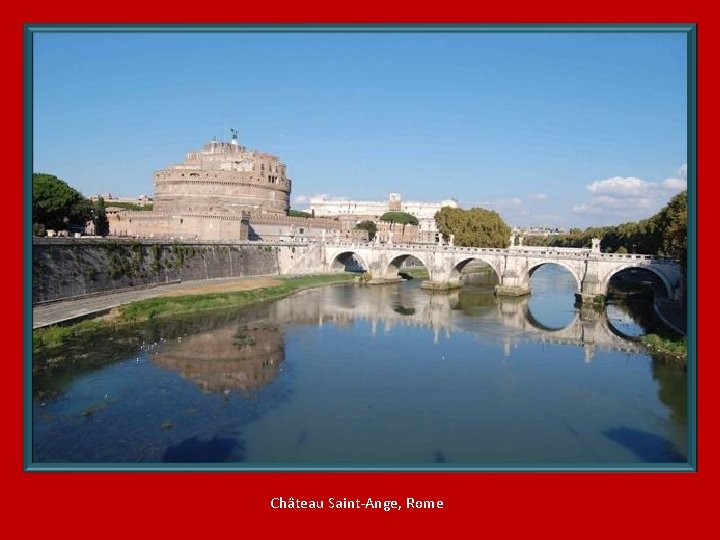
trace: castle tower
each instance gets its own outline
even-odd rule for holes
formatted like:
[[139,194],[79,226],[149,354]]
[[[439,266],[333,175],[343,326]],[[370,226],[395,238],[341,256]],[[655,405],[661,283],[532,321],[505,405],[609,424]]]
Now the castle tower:
[[396,212],[402,211],[402,206],[401,195],[398,193],[390,193],[389,198],[388,205],[389,211],[398,211]]
[[290,204],[291,182],[286,175],[286,167],[278,158],[270,153],[248,149],[239,143],[236,129],[231,129],[231,142],[213,140],[199,151],[188,153],[184,162],[166,168],[154,174],[155,211],[175,215],[204,215],[238,217],[249,211],[265,214],[286,215]]

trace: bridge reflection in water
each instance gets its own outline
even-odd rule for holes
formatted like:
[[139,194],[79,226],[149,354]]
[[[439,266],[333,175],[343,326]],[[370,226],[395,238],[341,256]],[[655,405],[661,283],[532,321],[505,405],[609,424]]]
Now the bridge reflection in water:
[[433,341],[436,345],[442,336],[449,340],[453,333],[471,334],[486,344],[501,346],[506,358],[519,344],[536,342],[576,346],[584,348],[584,362],[591,362],[596,350],[609,350],[640,354],[645,350],[640,343],[619,334],[609,322],[606,313],[587,306],[577,307],[569,324],[563,328],[550,328],[535,318],[531,309],[529,298],[497,298],[491,288],[473,287],[448,292],[420,293],[415,285],[403,283],[375,287],[364,287],[356,285],[338,285],[300,292],[291,298],[272,303],[257,310],[251,322],[246,314],[239,320],[220,319],[217,324],[206,324],[203,331],[165,344],[152,353],[152,359],[158,365],[180,373],[183,377],[195,383],[205,392],[247,391],[267,385],[279,373],[284,356],[284,328],[288,325],[325,325],[348,326],[358,321],[369,321],[369,334],[390,333],[396,327],[424,327],[433,329]]

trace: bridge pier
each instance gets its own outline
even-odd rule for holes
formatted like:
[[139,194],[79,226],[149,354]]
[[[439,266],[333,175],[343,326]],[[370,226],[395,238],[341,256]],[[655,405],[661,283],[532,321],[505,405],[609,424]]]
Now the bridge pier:
[[577,304],[586,305],[590,304],[599,305],[603,305],[606,297],[606,292],[603,288],[602,283],[596,274],[587,274],[581,283],[581,292],[575,294],[575,300]]
[[495,286],[495,295],[500,296],[519,297],[529,295],[531,291],[528,277],[526,272],[519,272],[514,269],[506,269],[501,278],[501,283]]
[[374,277],[371,275],[370,279],[363,283],[374,285],[379,284],[385,284],[402,282],[403,280],[400,276],[394,277]]
[[458,281],[439,281],[425,280],[421,282],[420,288],[427,290],[443,291],[459,289],[463,286],[462,282]]

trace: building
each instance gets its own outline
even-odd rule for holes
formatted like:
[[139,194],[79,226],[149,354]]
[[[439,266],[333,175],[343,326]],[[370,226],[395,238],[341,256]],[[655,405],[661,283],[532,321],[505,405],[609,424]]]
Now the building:
[[112,206],[118,203],[132,205],[142,208],[153,202],[152,198],[147,197],[146,195],[142,194],[137,197],[118,197],[114,196],[110,193],[103,193],[105,194],[91,196],[89,199],[94,202],[100,199],[102,199],[105,205]]
[[[443,207],[458,208],[457,202],[449,199],[438,202],[403,202],[399,193],[391,193],[387,201],[356,201],[344,199],[312,198],[309,206],[314,217],[288,217],[292,185],[285,166],[276,155],[256,150],[249,150],[238,142],[236,130],[232,130],[231,142],[222,142],[214,139],[199,150],[187,153],[184,161],[167,167],[154,173],[154,197],[123,200],[104,193],[111,236],[193,240],[212,240],[315,241],[324,238],[359,242],[367,240],[367,231],[354,228],[365,219],[375,221],[378,226],[378,241],[434,243],[439,241],[434,215]],[[379,218],[388,211],[401,211],[414,215],[419,220],[419,226],[380,223]],[[116,202],[153,203],[152,210],[129,210],[112,204]]]
[[189,152],[182,163],[166,167],[154,174],[153,211],[130,211],[112,206],[112,197],[107,212],[111,236],[122,236],[187,240],[283,240],[308,241],[328,237],[359,240],[368,236],[366,231],[347,230],[337,218],[301,218],[288,216],[291,182],[286,173],[286,167],[278,157],[266,152],[250,150],[238,143],[236,130],[232,130],[231,142],[212,141],[197,151]]
[[337,217],[346,221],[353,221],[357,223],[364,220],[378,221],[385,212],[398,211],[405,212],[414,216],[418,219],[419,223],[416,241],[426,243],[433,243],[437,241],[438,232],[434,216],[442,207],[458,208],[457,202],[452,199],[446,199],[439,202],[423,202],[409,201],[403,202],[400,193],[391,193],[386,201],[366,201],[320,197],[310,198],[310,211],[319,217]]
[[290,199],[291,181],[286,175],[286,166],[274,155],[264,152],[248,150],[237,142],[237,132],[233,130],[230,143],[214,140],[203,146],[201,151],[188,153],[184,162],[156,172],[154,176],[154,208],[157,212],[175,214],[230,216],[240,217],[244,213],[254,211],[261,214],[287,215]]

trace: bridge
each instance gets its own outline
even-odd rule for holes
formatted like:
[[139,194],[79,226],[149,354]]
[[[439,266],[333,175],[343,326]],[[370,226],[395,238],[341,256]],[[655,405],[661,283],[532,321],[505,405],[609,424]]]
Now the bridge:
[[645,269],[657,276],[664,286],[667,297],[672,300],[681,300],[684,284],[681,266],[672,259],[651,255],[637,254],[601,253],[599,247],[599,241],[593,241],[593,248],[562,248],[515,246],[508,248],[489,248],[459,247],[450,245],[345,243],[341,242],[321,242],[317,244],[314,270],[326,273],[345,271],[349,266],[356,265],[369,276],[369,283],[385,283],[399,280],[398,275],[406,261],[412,257],[420,261],[429,273],[429,279],[423,284],[424,288],[444,290],[460,287],[463,268],[474,261],[485,263],[492,268],[498,279],[495,293],[501,296],[523,296],[531,293],[530,278],[537,269],[547,264],[556,264],[568,270],[575,279],[577,286],[576,300],[581,303],[591,303],[607,295],[608,286],[613,276],[626,269]]

